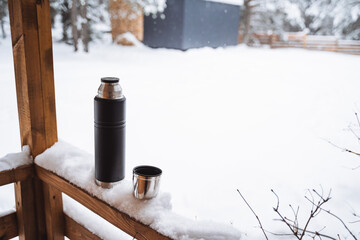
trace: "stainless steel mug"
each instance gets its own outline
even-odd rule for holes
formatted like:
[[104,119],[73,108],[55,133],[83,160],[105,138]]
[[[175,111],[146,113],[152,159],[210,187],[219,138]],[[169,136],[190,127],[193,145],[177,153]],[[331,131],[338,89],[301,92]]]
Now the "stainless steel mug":
[[156,197],[159,191],[160,183],[160,178],[162,174],[162,170],[156,167],[150,166],[138,166],[133,169],[133,191],[135,198],[140,199],[150,199]]
[[101,79],[101,84],[98,89],[98,93],[94,100],[94,112],[95,158],[95,177],[97,185],[107,188],[111,188],[112,185],[124,179],[125,175],[125,109],[126,99],[122,93],[122,89],[119,83],[119,79],[114,77],[105,77]]

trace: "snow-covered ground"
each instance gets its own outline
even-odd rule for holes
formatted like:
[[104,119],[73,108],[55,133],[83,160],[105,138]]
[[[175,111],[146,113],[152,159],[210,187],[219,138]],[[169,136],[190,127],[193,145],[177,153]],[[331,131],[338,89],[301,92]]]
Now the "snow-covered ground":
[[[360,223],[347,223],[357,218],[351,217],[353,212],[360,214],[360,170],[350,170],[360,164],[360,159],[329,144],[327,139],[340,146],[356,150],[360,149],[359,142],[347,128],[350,124],[357,131],[357,123],[354,113],[359,112],[360,66],[360,57],[326,52],[315,52],[292,49],[254,49],[241,46],[215,49],[205,48],[185,51],[116,46],[107,43],[92,45],[89,53],[73,53],[70,47],[54,43],[54,60],[58,130],[59,138],[89,152],[93,153],[93,100],[102,76],[118,76],[127,101],[127,179],[131,179],[132,167],[142,164],[151,164],[163,169],[161,190],[170,193],[173,211],[191,219],[200,220],[212,220],[232,225],[244,233],[244,239],[263,239],[255,218],[237,193],[238,188],[260,217],[265,228],[274,232],[286,232],[286,225],[273,220],[276,216],[272,209],[276,204],[276,199],[269,189],[274,189],[280,198],[280,210],[287,216],[292,217],[288,204],[300,205],[299,220],[304,221],[309,214],[310,206],[304,197],[307,189],[332,190],[332,199],[325,207],[343,218],[355,234],[360,237]],[[20,148],[11,44],[8,39],[0,42],[0,87],[0,157],[10,152],[18,152]],[[310,226],[310,230],[319,230],[326,225],[323,233],[348,235],[339,222],[325,213],[321,213]],[[0,211],[5,211],[13,206],[12,186],[0,187]],[[269,235],[273,239],[282,238]]]

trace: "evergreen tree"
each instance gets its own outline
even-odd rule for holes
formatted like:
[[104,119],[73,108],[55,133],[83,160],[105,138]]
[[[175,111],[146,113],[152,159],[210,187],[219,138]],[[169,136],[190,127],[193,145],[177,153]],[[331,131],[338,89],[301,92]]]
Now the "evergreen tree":
[[61,2],[60,0],[59,8],[61,17],[62,33],[62,37],[61,41],[65,42],[66,43],[70,43],[69,31],[71,24],[71,10],[69,0],[62,0]]
[[302,15],[298,5],[296,3],[289,0],[244,0],[243,9],[241,14],[242,18],[241,22],[242,26],[239,28],[243,30],[244,36],[244,42],[248,44],[255,44],[256,39],[252,38],[252,33],[277,34],[282,35],[283,32],[296,31],[301,31],[305,27],[302,19]]
[[280,35],[284,32],[293,32],[306,30],[313,35],[335,35],[341,38],[360,40],[360,0],[304,0],[300,1],[296,0],[244,0],[242,14],[241,29],[244,35],[244,42],[249,43],[255,40],[250,37],[252,33],[275,33]]
[[309,26],[311,34],[326,35],[336,35],[343,38],[360,40],[360,0],[315,0],[306,12],[307,15],[312,17],[312,21]]
[[343,0],[335,7],[334,11],[333,34],[349,39],[360,40],[360,0]]

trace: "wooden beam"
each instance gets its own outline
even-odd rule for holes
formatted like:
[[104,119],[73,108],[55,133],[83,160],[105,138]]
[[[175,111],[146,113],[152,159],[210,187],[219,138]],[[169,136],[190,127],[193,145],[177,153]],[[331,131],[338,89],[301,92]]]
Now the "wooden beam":
[[100,240],[102,239],[77,222],[70,217],[65,214],[65,236],[72,240]]
[[[21,140],[21,145],[29,145],[32,153],[34,157],[41,153],[57,141],[57,134],[55,100],[51,31],[49,0],[12,0],[7,2],[9,3],[9,11],[13,52],[19,120]],[[20,239],[44,239],[53,235],[48,231],[59,233],[64,229],[60,229],[62,224],[55,226],[45,227],[45,211],[56,211],[49,216],[60,217],[59,210],[47,209],[52,203],[44,203],[43,192],[43,184],[38,180],[35,177],[33,181],[18,182],[15,186],[19,227],[19,235]],[[62,206],[61,194],[55,198],[58,202],[56,206]],[[49,196],[44,199],[49,202]],[[55,220],[56,223],[61,220]]]
[[126,214],[112,207],[107,203],[101,200],[82,189],[70,183],[70,182],[63,178],[39,166],[35,165],[36,174],[41,180],[48,184],[53,186],[66,194],[97,214],[123,231],[139,240],[147,240],[151,239],[162,240],[169,240],[171,239],[157,232],[153,229],[148,226],[143,224]]
[[21,141],[21,145],[29,145],[32,153],[34,157],[41,153],[57,141],[57,135],[54,82],[51,33],[49,0],[11,0],[9,3],[9,9],[13,50],[17,97],[20,127]]
[[36,212],[34,208],[36,199],[34,198],[35,192],[35,188],[34,183],[32,179],[30,179],[23,181],[15,183],[16,212],[17,216],[19,237],[21,239],[37,239],[39,235],[38,234],[38,229],[36,225]]
[[33,165],[25,165],[17,168],[0,172],[0,186],[7,185],[5,184],[13,183],[19,181],[23,181],[28,179],[33,178],[34,174],[34,169]]
[[58,140],[57,135],[56,109],[53,65],[52,37],[51,30],[50,2],[49,0],[48,0],[36,0],[37,18],[38,29],[40,61],[40,72],[41,78],[42,100],[44,112],[43,121],[43,125],[45,130],[43,134],[46,143],[38,149],[39,153],[42,152],[53,145]]
[[0,239],[3,240],[7,240],[15,237],[18,236],[18,227],[16,213],[12,213],[1,217],[0,218]]
[[64,217],[63,210],[62,199],[59,201],[58,197],[62,198],[62,194],[59,190],[50,185],[44,183],[44,196],[45,210],[46,208],[45,215],[47,231],[47,239],[62,240],[64,239]]

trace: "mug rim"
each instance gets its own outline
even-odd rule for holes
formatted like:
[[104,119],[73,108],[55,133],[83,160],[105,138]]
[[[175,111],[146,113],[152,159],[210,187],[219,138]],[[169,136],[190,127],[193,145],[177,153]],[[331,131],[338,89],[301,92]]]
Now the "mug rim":
[[[133,172],[134,176],[135,175],[146,177],[157,177],[162,175],[162,170],[159,168],[154,166],[146,165],[139,165],[141,166],[134,167]],[[141,172],[144,171],[146,172]]]

